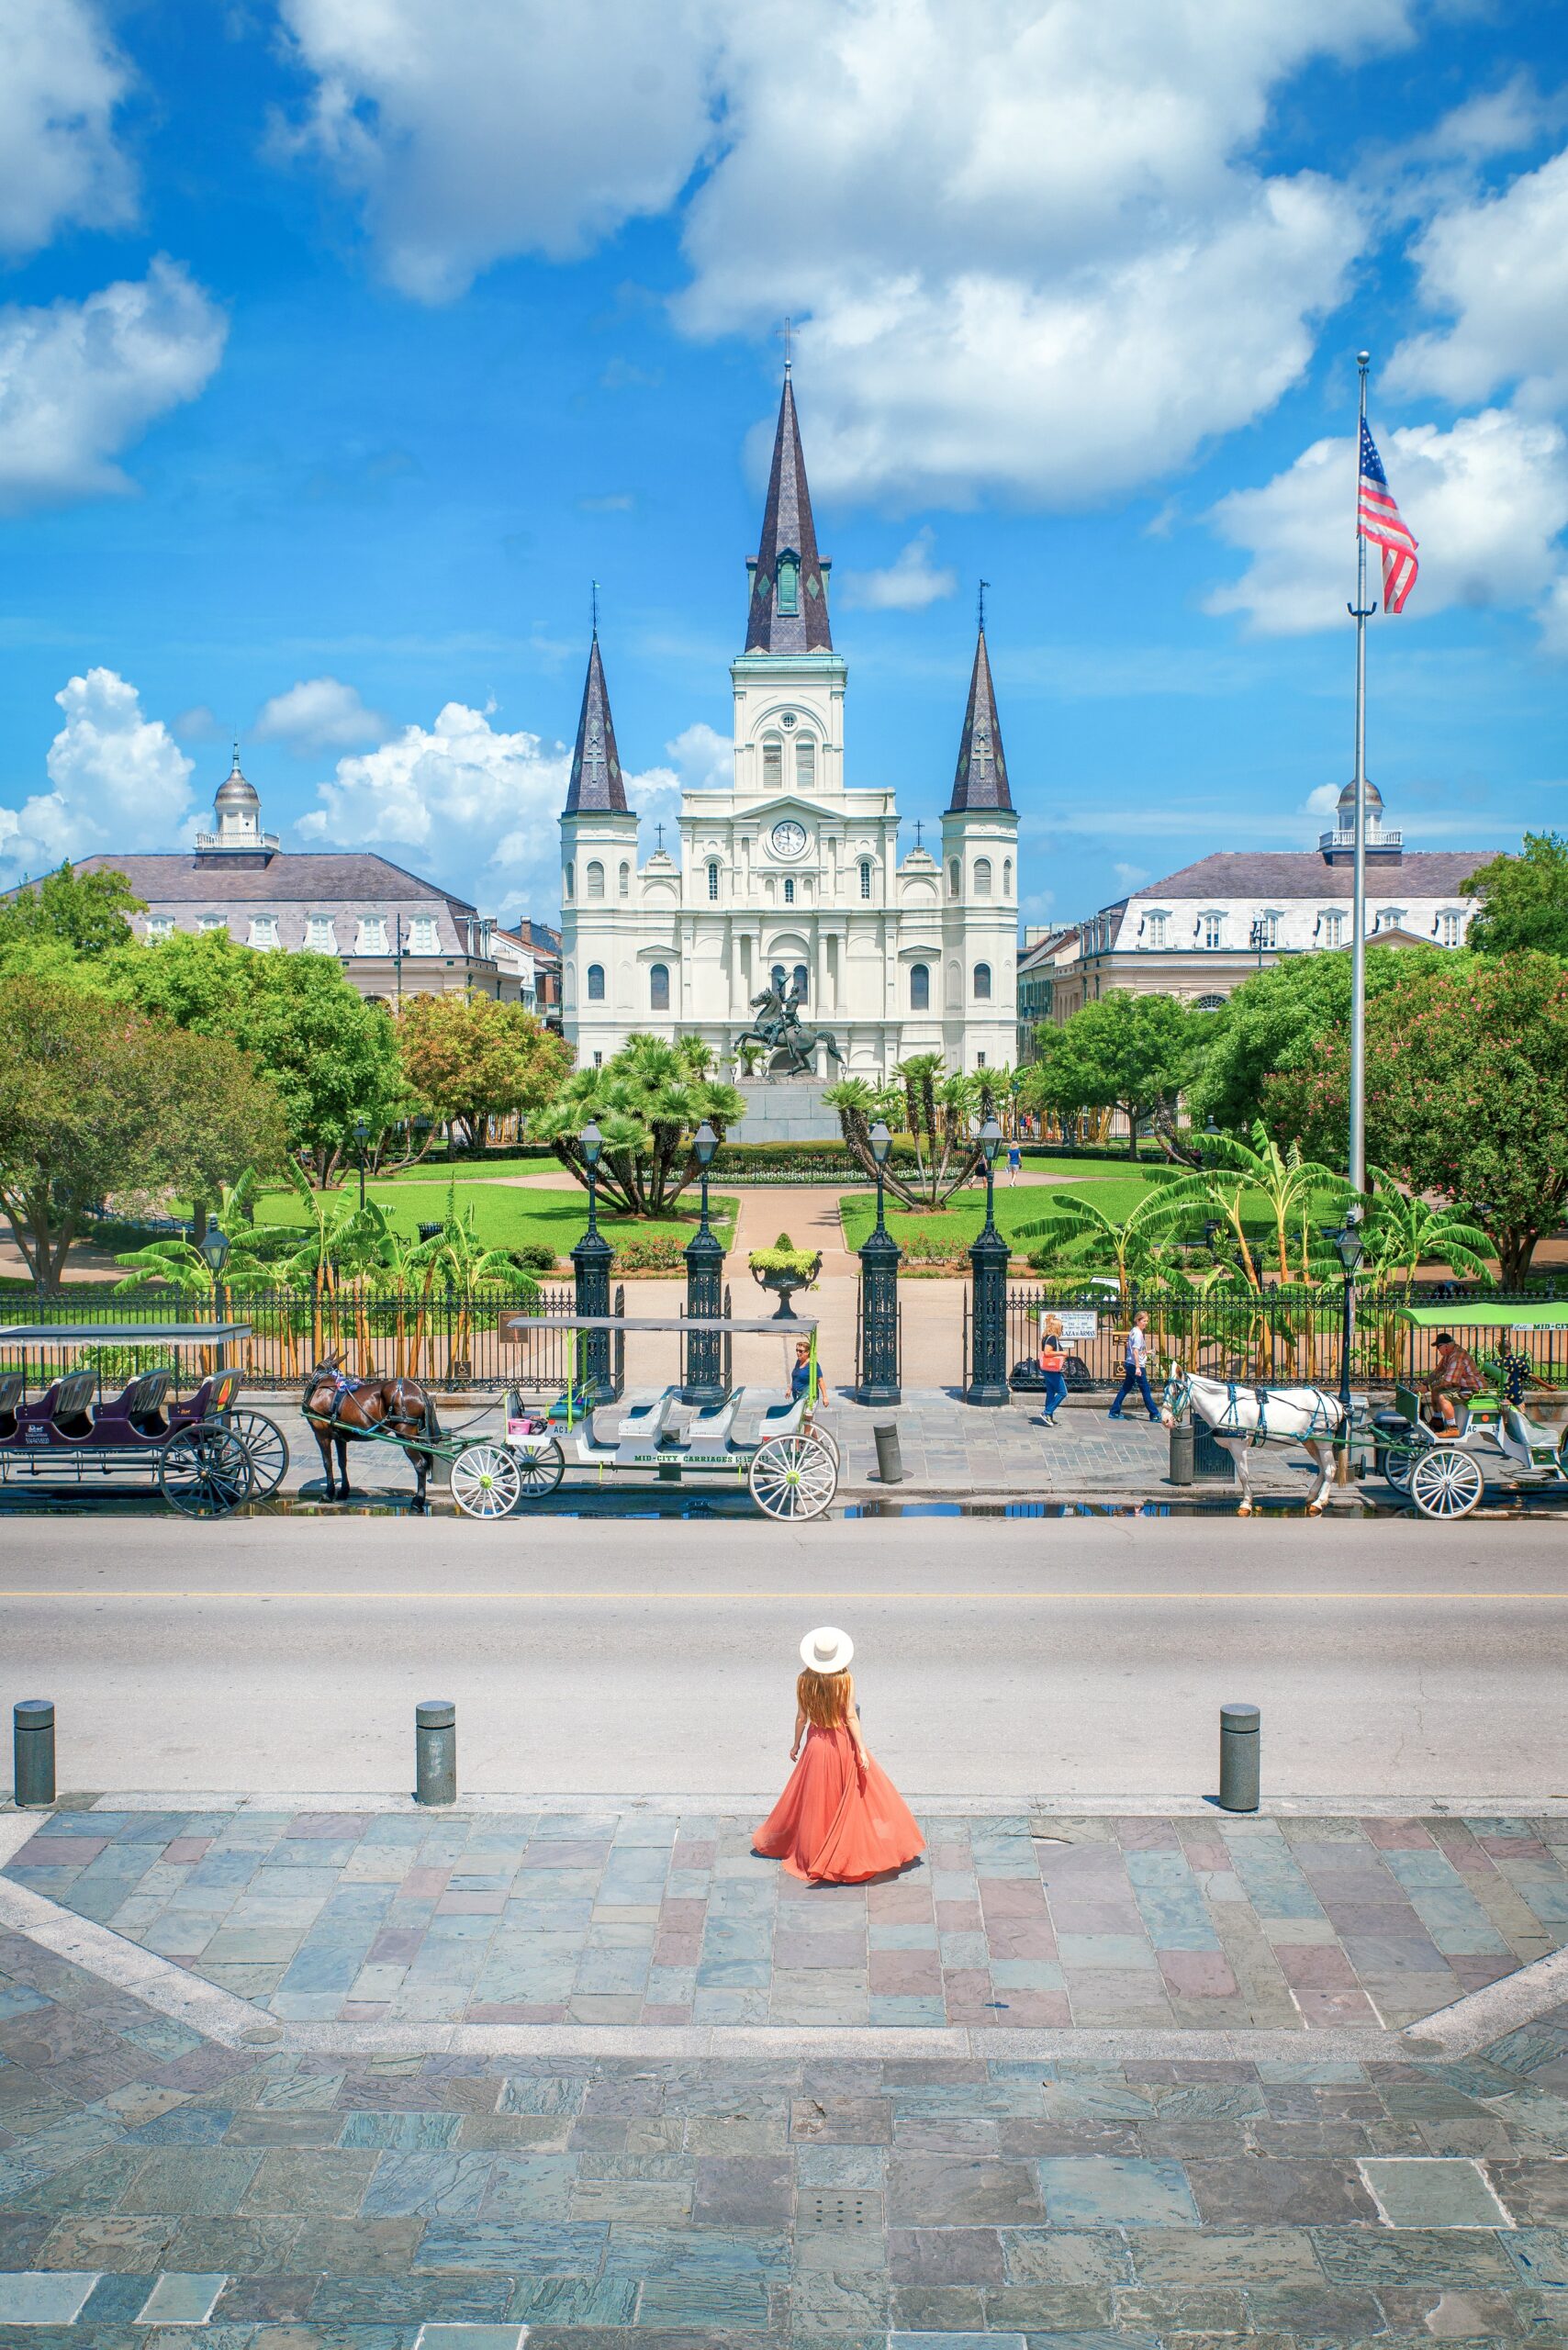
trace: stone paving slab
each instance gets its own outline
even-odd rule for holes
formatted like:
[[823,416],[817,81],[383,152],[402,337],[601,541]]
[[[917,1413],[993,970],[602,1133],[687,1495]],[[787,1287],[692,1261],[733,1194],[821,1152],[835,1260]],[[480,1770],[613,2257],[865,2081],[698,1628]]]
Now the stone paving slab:
[[1133,1817],[928,1812],[924,1858],[900,1876],[860,1886],[806,1886],[750,1852],[755,1819],[676,1812],[123,1811],[99,1807],[49,1816],[11,1858],[8,1878],[290,2024],[530,2026],[1286,2031],[1398,2031],[1568,1943],[1568,1818]]
[[876,2062],[802,2056],[763,2064],[409,2055],[366,2061],[220,2048],[19,1936],[0,1934],[0,2344],[54,2350],[1214,2350],[1238,2344],[1258,2350],[1409,2350],[1419,2342],[1568,2344],[1568,2008],[1460,2063],[1327,2061],[1300,2039],[1255,2062]]

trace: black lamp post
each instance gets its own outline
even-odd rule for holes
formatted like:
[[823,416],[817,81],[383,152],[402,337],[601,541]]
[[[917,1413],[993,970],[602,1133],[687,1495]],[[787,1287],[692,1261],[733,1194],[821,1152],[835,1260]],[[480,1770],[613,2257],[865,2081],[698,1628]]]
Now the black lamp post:
[[[599,1127],[590,1121],[578,1137],[588,1174],[588,1222],[584,1235],[570,1252],[575,1270],[575,1311],[579,1315],[609,1316],[610,1311],[610,1272],[615,1251],[599,1232],[597,1222],[597,1170],[604,1142]],[[615,1390],[610,1375],[610,1351],[609,1330],[593,1330],[583,1334],[581,1351],[583,1404],[589,1406],[613,1400]]]
[[1336,1438],[1336,1483],[1349,1483],[1351,1381],[1351,1358],[1355,1276],[1364,1253],[1360,1210],[1349,1207],[1339,1227],[1321,1226],[1325,1237],[1333,1245],[1341,1263],[1343,1276],[1339,1390],[1341,1421]]
[[[700,1173],[700,1227],[684,1250],[687,1271],[686,1315],[689,1319],[716,1319],[722,1315],[723,1248],[709,1225],[709,1184],[711,1166],[718,1146],[718,1136],[705,1119],[696,1132],[693,1147]],[[722,1335],[689,1332],[686,1337],[686,1382],[682,1390],[682,1403],[707,1408],[723,1402],[726,1391],[722,1380]]]
[[983,1228],[969,1251],[972,1268],[972,1309],[970,1377],[964,1399],[973,1405],[1004,1405],[1011,1400],[1006,1357],[1006,1278],[1011,1251],[994,1225],[994,1167],[1002,1138],[1000,1126],[992,1116],[981,1126],[979,1140],[986,1175],[986,1214]]
[[892,1140],[885,1122],[878,1121],[870,1130],[869,1142],[876,1172],[876,1225],[859,1251],[861,1266],[861,1333],[858,1400],[862,1404],[897,1404],[902,1400],[900,1383],[898,1273],[902,1253],[884,1224],[884,1170]]
[[359,1209],[363,1213],[366,1205],[365,1184],[365,1146],[369,1137],[370,1130],[367,1121],[362,1117],[355,1120],[353,1130],[357,1149],[359,1189]]

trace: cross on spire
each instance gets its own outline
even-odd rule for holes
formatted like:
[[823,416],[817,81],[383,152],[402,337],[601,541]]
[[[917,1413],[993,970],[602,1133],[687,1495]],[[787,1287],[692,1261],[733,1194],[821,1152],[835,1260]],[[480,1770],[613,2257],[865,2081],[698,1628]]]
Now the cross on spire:
[[792,362],[792,342],[793,326],[792,318],[787,315],[778,332],[780,338],[784,344],[784,358],[785,371],[787,375],[790,372]]
[[661,820],[655,824],[657,854],[663,852],[663,837],[665,827]]
[[592,634],[597,638],[599,606],[599,584],[597,580],[590,582]]
[[978,623],[980,632],[983,634],[985,624],[985,596],[990,584],[981,578],[979,583],[978,606]]
[[917,820],[915,826],[915,849],[920,850],[923,845],[923,820]]

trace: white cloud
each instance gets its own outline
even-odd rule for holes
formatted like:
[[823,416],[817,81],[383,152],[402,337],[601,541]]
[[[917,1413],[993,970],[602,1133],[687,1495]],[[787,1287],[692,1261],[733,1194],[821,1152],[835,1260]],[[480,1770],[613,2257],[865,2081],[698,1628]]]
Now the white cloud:
[[[1558,425],[1491,408],[1456,421],[1449,431],[1427,423],[1375,434],[1399,508],[1420,545],[1420,574],[1403,619],[1424,617],[1455,605],[1529,605],[1548,592],[1562,561],[1557,537],[1568,524],[1568,441]],[[1258,634],[1290,634],[1344,625],[1344,608],[1354,588],[1354,444],[1349,438],[1318,441],[1267,486],[1230,493],[1208,518],[1222,537],[1252,558],[1241,577],[1215,590],[1204,602],[1210,613],[1241,612]],[[1381,581],[1375,549],[1369,548],[1369,586]]]
[[1150,878],[1148,869],[1125,862],[1115,862],[1113,867],[1114,873],[1123,890],[1130,892]]
[[305,118],[281,143],[319,157],[359,199],[390,280],[416,298],[440,302],[462,294],[476,274],[504,255],[533,251],[556,261],[578,256],[633,217],[670,207],[710,138],[709,84],[717,0],[670,0],[655,10],[640,0],[599,0],[594,7],[559,8],[539,0],[285,0],[283,12],[301,65],[315,78]]
[[1518,384],[1518,405],[1529,408],[1553,407],[1568,399],[1568,152],[1567,149],[1499,194],[1460,203],[1439,214],[1414,246],[1421,300],[1427,309],[1450,316],[1451,323],[1411,338],[1395,351],[1386,378],[1390,389],[1406,394],[1429,392],[1457,403],[1485,397],[1501,386]]
[[63,859],[104,851],[121,852],[162,848],[192,820],[189,783],[194,763],[181,752],[162,722],[143,717],[137,688],[110,669],[98,667],[73,678],[54,697],[66,720],[47,753],[50,790],[33,795],[19,808],[0,807],[0,871],[9,880],[51,869]]
[[1315,815],[1332,815],[1337,811],[1341,787],[1331,782],[1315,788],[1301,805],[1300,813]]
[[111,228],[126,222],[134,211],[130,174],[114,140],[111,118],[129,78],[96,9],[79,0],[8,0],[0,13],[0,249],[17,256],[38,251],[65,224]]
[[868,573],[846,573],[842,579],[837,600],[846,608],[902,610],[917,610],[956,592],[957,574],[951,567],[935,568],[931,561],[935,540],[934,532],[928,526],[921,529],[886,568]]
[[1184,465],[1208,438],[1253,420],[1303,374],[1320,317],[1340,298],[1364,234],[1356,199],[1326,176],[1272,174],[1253,158],[1281,84],[1318,57],[1343,62],[1409,39],[1407,0],[1006,0],[966,11],[945,0],[797,0],[782,40],[777,14],[693,0],[657,12],[616,0],[591,10],[550,10],[542,0],[455,0],[437,13],[418,0],[285,0],[300,62],[316,78],[301,143],[318,151],[362,198],[386,271],[410,293],[442,299],[504,253],[574,254],[636,212],[666,209],[711,153],[686,208],[685,244],[692,275],[674,315],[693,335],[769,334],[783,310],[796,315],[814,481],[836,493],[961,503],[990,492],[1079,506]]
[[701,722],[689,726],[665,746],[684,787],[702,790],[732,790],[734,786],[734,748],[733,740]]
[[160,256],[140,283],[117,282],[78,302],[62,300],[48,308],[0,308],[0,509],[129,492],[132,485],[113,458],[167,410],[197,396],[218,365],[227,331],[224,315],[180,265]]
[[329,676],[297,683],[289,689],[268,699],[259,714],[252,733],[258,741],[284,741],[298,751],[352,746],[383,741],[391,731],[389,721],[365,706],[357,689]]

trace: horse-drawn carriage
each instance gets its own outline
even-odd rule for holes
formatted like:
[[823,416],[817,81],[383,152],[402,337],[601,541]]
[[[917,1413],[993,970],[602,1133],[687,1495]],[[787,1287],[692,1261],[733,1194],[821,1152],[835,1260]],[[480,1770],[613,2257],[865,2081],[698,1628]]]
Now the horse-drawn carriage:
[[[267,1498],[282,1481],[289,1458],[284,1434],[269,1417],[240,1405],[241,1372],[222,1364],[229,1341],[250,1336],[249,1324],[90,1324],[11,1326],[0,1330],[5,1353],[20,1352],[19,1363],[0,1372],[0,1487],[46,1491],[111,1491],[125,1482],[145,1482],[183,1516],[209,1519]],[[214,1353],[218,1364],[183,1402],[171,1394],[177,1378],[169,1364],[142,1370],[111,1398],[101,1395],[99,1371],[92,1366],[61,1371],[31,1404],[28,1400],[28,1352],[48,1354],[65,1348],[148,1346],[162,1352],[196,1347]]]
[[531,1413],[515,1392],[509,1399],[505,1440],[469,1443],[451,1465],[451,1493],[457,1508],[473,1516],[498,1517],[554,1493],[569,1472],[651,1474],[665,1484],[694,1478],[727,1480],[745,1486],[764,1516],[781,1520],[813,1519],[828,1508],[836,1492],[839,1460],[836,1440],[821,1422],[815,1317],[795,1316],[788,1326],[789,1339],[808,1342],[808,1375],[802,1393],[780,1401],[774,1390],[727,1385],[713,1403],[685,1406],[678,1382],[647,1401],[624,1405],[613,1432],[587,1401],[588,1384],[583,1375],[583,1342],[588,1333],[677,1333],[722,1343],[733,1334],[780,1335],[777,1319],[508,1315],[502,1325],[515,1343],[533,1333],[577,1333],[577,1375],[549,1407]]

